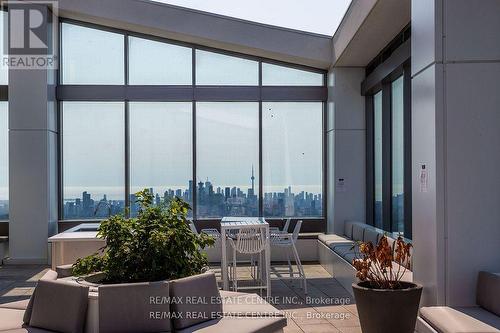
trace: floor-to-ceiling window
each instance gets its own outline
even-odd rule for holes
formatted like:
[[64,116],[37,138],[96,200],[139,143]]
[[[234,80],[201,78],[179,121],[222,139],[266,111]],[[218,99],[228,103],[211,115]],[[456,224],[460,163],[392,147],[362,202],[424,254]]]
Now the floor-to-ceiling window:
[[391,83],[391,160],[392,164],[391,171],[392,177],[391,181],[392,201],[391,207],[392,223],[392,231],[400,232],[404,232],[404,197],[405,193],[404,186],[404,170],[405,166],[404,155],[404,102],[403,83],[404,79],[402,75]]
[[137,212],[134,193],[144,188],[151,189],[157,205],[177,195],[192,205],[192,216],[196,219],[209,219],[232,215],[245,216],[295,217],[320,219],[324,217],[323,174],[323,106],[326,96],[323,71],[212,49],[64,20],[61,29],[61,57],[60,84],[57,90],[61,130],[61,189],[63,199],[61,213],[63,219],[100,218],[129,209],[132,216]]
[[322,216],[322,188],[322,117],[323,107],[322,103],[308,102],[265,102],[263,106],[263,159],[264,195],[264,213],[265,217],[283,216],[287,217],[314,216]]
[[175,196],[182,198],[191,205],[193,201],[192,167],[192,105],[188,102],[130,102],[129,106],[130,178],[130,196],[131,214],[136,215],[138,207],[135,203],[135,193],[145,188],[149,188],[155,197],[155,203],[158,204]]
[[229,216],[259,216],[259,180],[256,172],[259,168],[259,105],[255,102],[200,102],[196,104],[197,172],[197,214],[198,218]]
[[124,137],[124,102],[76,102],[66,101],[61,104],[62,127],[64,132],[63,157],[63,181],[64,187],[63,194],[64,216],[68,218],[86,218],[101,217],[122,212],[125,200]]
[[410,69],[409,63],[410,51],[409,27],[406,27],[366,68],[367,77],[362,84],[362,93],[366,96],[367,144],[367,222],[387,231],[401,234],[408,238],[412,238],[411,217],[411,104]]

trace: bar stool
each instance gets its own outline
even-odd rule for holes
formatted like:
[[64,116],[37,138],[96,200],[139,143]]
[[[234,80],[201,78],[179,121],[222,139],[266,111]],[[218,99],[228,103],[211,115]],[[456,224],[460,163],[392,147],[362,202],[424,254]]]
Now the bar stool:
[[[302,279],[304,293],[307,294],[307,281],[303,267],[301,263],[300,258],[297,251],[296,246],[302,223],[302,220],[298,220],[296,224],[292,234],[288,233],[277,233],[271,234],[271,246],[273,246],[285,248],[287,255],[287,260],[288,262],[290,279]],[[292,252],[298,271],[297,273],[293,271],[289,255],[290,251]],[[298,274],[298,277],[295,277],[295,274]]]
[[[230,280],[232,283],[234,291],[238,291],[238,289],[262,289],[267,286],[267,281],[264,287],[264,280],[261,273],[262,269],[257,267],[257,265],[261,266],[263,262],[262,259],[262,254],[265,249],[267,238],[266,227],[253,227],[251,228],[246,228],[240,229],[236,235],[236,239],[229,237],[228,239],[233,251],[232,263],[230,266]],[[237,264],[237,254],[251,255],[251,269],[256,271],[260,277],[260,282],[258,286],[248,287],[238,287]],[[253,255],[259,255],[259,259],[256,263],[253,259]]]

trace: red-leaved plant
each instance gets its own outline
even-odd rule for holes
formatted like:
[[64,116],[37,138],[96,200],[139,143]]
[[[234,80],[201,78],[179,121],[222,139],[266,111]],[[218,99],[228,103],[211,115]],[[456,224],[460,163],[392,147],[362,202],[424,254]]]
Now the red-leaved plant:
[[402,289],[401,281],[407,269],[410,265],[411,253],[411,244],[405,242],[401,236],[391,246],[385,234],[379,241],[375,247],[371,242],[359,242],[359,258],[353,259],[353,265],[357,271],[356,276],[362,281],[369,281],[370,287],[378,289]]

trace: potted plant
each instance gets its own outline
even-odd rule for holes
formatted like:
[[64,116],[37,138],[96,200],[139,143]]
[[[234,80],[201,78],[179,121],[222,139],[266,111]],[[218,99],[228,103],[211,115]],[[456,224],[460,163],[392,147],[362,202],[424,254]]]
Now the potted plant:
[[360,258],[353,259],[353,264],[357,272],[356,276],[361,281],[352,284],[361,326],[363,333],[380,333],[385,332],[410,333],[414,332],[416,320],[422,289],[421,285],[411,282],[401,281],[411,260],[411,244],[407,243],[400,236],[391,246],[385,234],[376,246],[369,242],[359,243],[359,250]]
[[153,205],[153,194],[146,189],[136,194],[140,206],[137,217],[127,218],[122,215],[112,216],[100,224],[98,231],[98,237],[105,240],[106,245],[94,254],[77,260],[73,267],[73,274],[77,276],[87,276],[90,282],[107,283],[119,283],[144,282],[175,279],[201,273],[208,265],[206,254],[202,253],[201,249],[214,244],[214,239],[205,234],[194,234],[188,225],[187,216],[190,206],[180,198],[175,197],[168,202],[158,205]]

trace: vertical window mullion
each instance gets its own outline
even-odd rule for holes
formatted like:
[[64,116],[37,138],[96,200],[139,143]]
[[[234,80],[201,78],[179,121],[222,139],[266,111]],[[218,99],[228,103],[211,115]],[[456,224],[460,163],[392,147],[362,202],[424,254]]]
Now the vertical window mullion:
[[262,217],[264,216],[263,207],[264,194],[263,189],[263,140],[262,142],[263,135],[262,130],[263,132],[262,125],[262,87],[262,61],[259,61],[259,209],[259,216]]
[[193,165],[192,176],[192,190],[191,194],[192,198],[192,214],[194,223],[197,219],[197,184],[196,180],[197,166],[197,149],[196,151],[197,144],[196,117],[196,104],[194,90],[196,83],[196,49],[192,47],[192,155],[192,161]]
[[[328,145],[328,139],[327,135],[328,119],[327,102],[323,101],[322,104],[323,104],[322,111],[323,111],[322,118],[323,123],[322,126],[322,167],[322,189],[321,194],[322,196],[321,201],[322,209],[321,216],[325,219],[325,223],[323,223],[323,232],[327,232],[327,225],[326,221],[327,213],[327,201],[328,171],[327,159]],[[323,85],[326,86],[328,85],[328,79],[327,74],[323,74]]]
[[[128,100],[125,100],[124,107],[124,118],[125,124],[124,128],[125,152],[125,198],[125,207],[131,207],[132,203],[130,201],[130,135],[129,112],[129,104]],[[128,36],[126,33],[124,36],[124,74],[125,86],[127,86],[129,78],[128,72],[128,54],[129,50],[128,45]],[[130,214],[126,210],[125,214]]]

